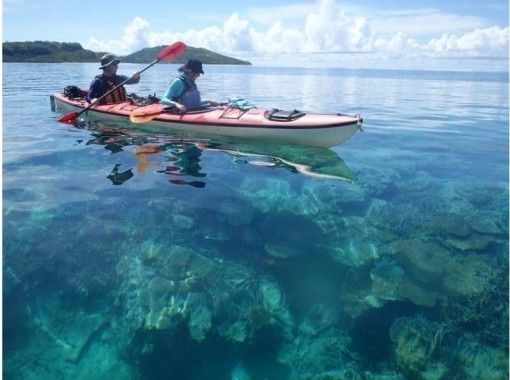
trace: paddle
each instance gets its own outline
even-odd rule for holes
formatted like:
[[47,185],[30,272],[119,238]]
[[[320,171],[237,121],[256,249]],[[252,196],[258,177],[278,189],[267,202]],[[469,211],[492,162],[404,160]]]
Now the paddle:
[[[159,103],[155,103],[150,105],[141,107],[132,111],[130,114],[130,121],[134,123],[142,123],[150,121],[154,119],[162,114],[166,112],[178,112],[177,108],[173,106],[167,106],[163,104]],[[215,107],[220,107],[228,105],[230,103],[218,103]],[[200,108],[194,109],[190,109],[189,111],[197,110],[203,109],[199,107]]]
[[[157,63],[163,60],[167,60],[178,57],[183,54],[186,49],[186,45],[182,42],[178,41],[166,47],[159,52],[156,59],[142,70],[138,72],[139,75]],[[58,121],[65,123],[73,123],[80,115],[88,110],[96,104],[96,103],[104,98],[115,90],[129,81],[133,77],[130,77],[121,83],[110,90],[102,96],[98,98],[92,103],[87,107],[78,113],[74,112],[63,115]]]
[[155,103],[150,105],[141,107],[132,111],[130,114],[130,121],[134,123],[143,123],[151,120],[157,117],[166,111],[166,110],[175,109],[174,107],[169,107],[159,103]]

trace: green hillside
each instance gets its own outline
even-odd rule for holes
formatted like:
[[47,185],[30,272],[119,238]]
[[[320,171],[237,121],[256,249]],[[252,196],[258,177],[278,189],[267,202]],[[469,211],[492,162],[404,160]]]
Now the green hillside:
[[[230,64],[251,65],[250,62],[241,60],[216,53],[203,48],[196,48],[188,46],[185,53],[177,59],[169,61],[172,63],[185,63],[190,58],[198,59],[205,64]],[[121,59],[125,62],[138,63],[149,63],[154,60],[157,55],[166,45],[156,47],[146,48],[126,56]]]
[[[3,42],[3,62],[98,62],[100,58],[106,52],[96,52],[84,49],[79,43],[71,43],[40,41],[28,41],[26,42]],[[169,61],[172,63],[184,63],[188,58],[192,57],[200,60],[205,64],[237,64],[250,65],[250,62],[240,60],[213,52],[203,48],[196,48],[189,46],[182,56],[175,60]],[[146,48],[121,58],[122,62],[141,63],[149,63],[153,61],[157,55],[166,45],[156,47]]]
[[97,62],[104,53],[102,52],[95,52],[85,49],[78,43],[69,43],[40,41],[35,41],[31,42],[3,42],[3,61],[6,62]]

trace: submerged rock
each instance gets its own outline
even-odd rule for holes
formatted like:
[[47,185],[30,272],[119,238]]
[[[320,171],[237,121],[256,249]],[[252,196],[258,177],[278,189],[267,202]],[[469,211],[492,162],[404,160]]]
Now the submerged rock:
[[479,294],[485,291],[490,286],[491,280],[495,277],[495,272],[493,268],[494,263],[489,261],[487,257],[483,255],[468,255],[470,256],[460,258],[452,262],[447,266],[443,282],[447,290],[454,295],[471,296]]
[[281,290],[275,282],[267,278],[263,278],[259,281],[253,282],[247,287],[231,293],[225,293],[215,299],[215,316],[217,320],[219,334],[229,341],[250,343],[260,336],[265,336],[265,339],[289,339],[292,335],[293,322]]
[[430,283],[435,282],[440,279],[446,267],[451,259],[446,249],[434,243],[415,239],[410,240],[403,240],[395,242],[391,245],[391,249],[395,258],[406,270],[412,277],[425,283]]
[[362,242],[353,242],[352,239],[347,246],[341,246],[335,247],[329,251],[330,256],[336,261],[345,265],[349,266],[358,267],[364,265],[373,260],[377,259],[379,255],[377,248],[374,244],[370,243]]
[[251,378],[245,368],[242,362],[239,362],[232,370],[230,374],[230,380],[251,380]]
[[[372,225],[364,218],[356,216],[349,216],[341,219],[341,222],[337,221],[334,225],[337,232],[334,237],[335,241],[345,241],[354,237],[356,237],[356,241],[366,241],[378,245],[387,241],[389,235]],[[392,235],[389,240],[393,241]]]
[[365,296],[364,300],[373,307],[380,307],[387,301],[392,301],[408,299],[417,305],[430,307],[434,305],[439,297],[438,291],[425,287],[425,284],[418,282],[408,275],[404,269],[394,261],[388,260],[384,260],[371,270],[370,274],[372,281],[372,291],[369,296]]
[[[180,313],[185,301],[183,300],[176,301],[172,295],[175,288],[174,282],[165,279],[161,277],[154,277],[149,283],[147,288],[141,290],[139,294],[140,303],[147,311],[145,315],[144,324],[145,327],[151,329],[165,329],[169,327],[172,322],[172,318]],[[177,306],[178,302],[181,305]]]
[[300,188],[292,187],[288,181],[274,178],[263,178],[247,177],[239,188],[241,199],[248,201],[250,206],[264,213],[281,211],[286,212],[290,211],[297,216],[321,216],[329,211],[332,206],[328,199],[335,200],[328,192],[331,192],[331,187],[322,185],[318,182],[311,185],[305,184]]
[[159,259],[160,256],[163,255],[167,248],[165,245],[156,243],[151,240],[146,241],[140,246],[141,258],[144,262],[149,263],[154,262]]
[[286,208],[289,204],[296,196],[292,191],[289,183],[283,180],[270,178],[263,178],[265,179],[247,177],[239,188],[241,194],[241,198],[250,201],[255,209],[265,212],[277,210],[293,209],[294,207]]
[[152,265],[159,274],[167,278],[177,280],[184,278],[186,276],[186,272],[189,263],[194,255],[194,252],[189,248],[178,246],[173,246],[168,248],[161,256],[160,254],[158,261]]
[[318,304],[313,307],[300,325],[299,328],[300,333],[310,336],[315,337],[326,332],[330,329],[334,327],[335,323],[335,319],[331,310],[322,304]]
[[259,296],[262,301],[263,306],[270,311],[279,311],[283,306],[284,300],[283,295],[281,291],[277,285],[273,282],[266,279],[262,279],[259,286]]
[[397,283],[398,291],[399,296],[404,299],[408,299],[417,305],[431,307],[435,305],[440,295],[439,293],[433,290],[427,289],[406,276],[402,276]]
[[[118,298],[125,311],[125,323],[128,328],[134,330],[166,330],[170,333],[175,331],[180,326],[187,325],[191,339],[201,343],[211,333],[227,342],[249,342],[261,339],[276,340],[287,339],[292,335],[293,323],[282,292],[275,280],[266,277],[260,278],[257,273],[245,266],[234,262],[215,258],[216,252],[197,252],[185,247],[173,246],[155,255],[150,254],[150,260],[126,259],[118,267],[119,273],[124,279],[121,293]],[[140,257],[146,257],[151,245],[142,247]]]
[[460,367],[464,376],[470,379],[508,379],[508,366],[509,362],[508,357],[508,347],[490,347],[484,346],[470,336],[461,339],[454,352],[454,356],[460,363]]
[[286,259],[299,256],[304,253],[303,251],[286,245],[267,243],[264,246],[266,252],[271,256],[280,259]]
[[473,250],[482,250],[488,247],[489,244],[498,242],[494,236],[490,235],[483,235],[475,233],[466,239],[461,239],[451,236],[441,239],[444,244],[451,247],[462,251]]
[[[292,372],[291,379],[328,379],[331,374],[344,376],[349,375],[346,377],[339,377],[339,379],[346,378],[359,378],[354,374],[361,373],[360,369],[356,365],[356,357],[349,351],[350,341],[348,336],[340,334],[324,334],[318,336],[300,335],[291,343],[283,347],[278,354],[279,361],[289,366]],[[330,377],[334,379],[337,377]]]
[[435,360],[434,356],[438,350],[444,335],[443,327],[437,323],[431,322],[423,318],[409,318],[405,317],[395,319],[390,328],[390,336],[395,346],[395,354],[398,364],[404,371],[420,378],[425,378],[424,374],[428,373],[430,374],[434,373],[439,376],[435,378],[443,378],[447,372],[447,367],[443,364]]
[[364,176],[359,178],[358,184],[365,189],[366,197],[377,197],[381,198],[384,194],[395,191],[395,185],[398,181],[402,173],[403,168],[387,167],[382,170],[378,167],[376,168],[368,166],[364,172]]
[[246,226],[250,224],[254,218],[254,214],[253,210],[248,207],[244,204],[234,199],[228,199],[220,203],[218,210],[220,215],[219,219],[229,225],[234,226]]
[[508,233],[508,229],[504,230],[503,226],[506,224],[500,212],[492,211],[484,211],[476,210],[478,211],[471,212],[466,215],[466,221],[471,227],[475,231],[484,234],[492,234],[496,235]]
[[410,193],[414,194],[418,192],[422,192],[426,190],[433,185],[433,178],[427,172],[421,171],[415,175],[415,177],[410,180],[403,183],[401,191]]
[[426,222],[424,217],[416,206],[412,204],[403,204],[391,203],[385,200],[374,198],[371,203],[366,213],[366,219],[370,224],[378,229],[377,236],[381,236],[388,235],[385,240],[394,240],[400,238],[408,238],[415,237],[424,227]]
[[431,224],[430,228],[433,233],[438,234],[442,234],[450,236],[462,237],[466,237],[470,235],[472,231],[470,226],[465,220],[464,216],[457,214],[449,213],[447,214],[441,214],[433,215],[433,220],[429,222]]
[[369,303],[377,307],[382,305],[380,301],[375,301],[376,299],[385,300],[390,300],[392,301],[401,299],[399,292],[398,284],[403,277],[405,277],[405,272],[402,267],[392,260],[387,258],[379,261],[370,271],[370,279],[372,280],[371,295],[364,297]]
[[188,327],[192,338],[199,342],[203,341],[205,338],[212,325],[212,313],[208,306],[208,301],[206,295],[199,293],[194,293],[189,295],[188,300],[187,308],[189,311],[189,316]]

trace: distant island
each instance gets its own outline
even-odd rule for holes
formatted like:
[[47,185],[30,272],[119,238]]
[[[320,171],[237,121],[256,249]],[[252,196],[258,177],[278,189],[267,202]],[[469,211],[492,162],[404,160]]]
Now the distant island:
[[[71,62],[92,62],[97,63],[106,52],[96,52],[85,49],[78,43],[53,42],[45,41],[29,41],[25,42],[3,42],[3,62],[31,62],[48,63]],[[201,60],[205,64],[219,64],[252,65],[249,61],[240,60],[235,58],[216,53],[206,49],[188,46],[186,52],[178,58],[168,63],[184,63],[191,57]],[[149,63],[153,61],[157,55],[166,45],[162,45],[156,47],[146,48],[125,56],[119,56],[123,62],[134,63]]]

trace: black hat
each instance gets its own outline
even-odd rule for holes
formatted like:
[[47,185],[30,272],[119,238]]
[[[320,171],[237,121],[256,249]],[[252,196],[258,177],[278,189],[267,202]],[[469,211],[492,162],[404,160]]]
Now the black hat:
[[202,66],[202,62],[196,59],[189,59],[185,65],[184,67],[196,73],[199,73],[204,74],[204,72]]
[[103,69],[111,64],[115,62],[118,63],[120,62],[120,59],[116,56],[113,54],[105,54],[101,59],[100,63],[101,63],[100,69]]

